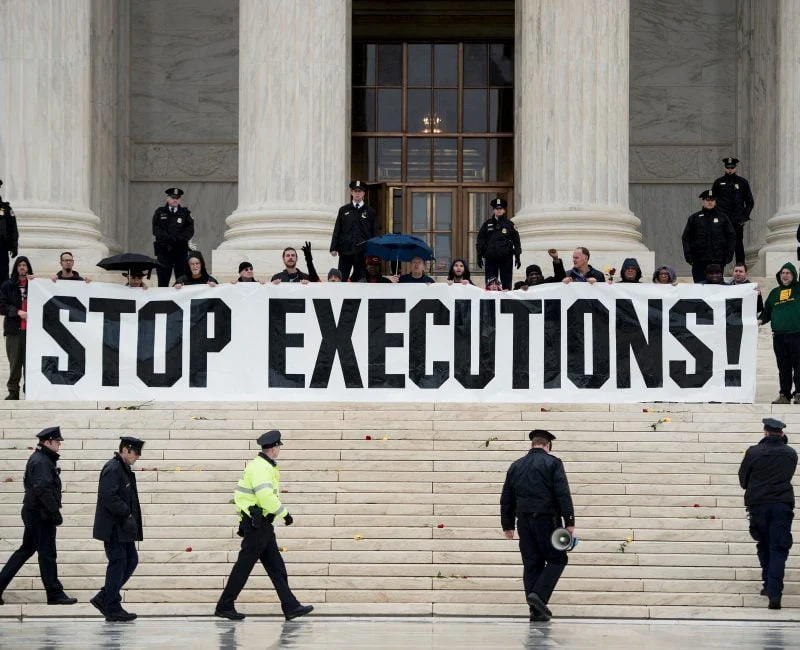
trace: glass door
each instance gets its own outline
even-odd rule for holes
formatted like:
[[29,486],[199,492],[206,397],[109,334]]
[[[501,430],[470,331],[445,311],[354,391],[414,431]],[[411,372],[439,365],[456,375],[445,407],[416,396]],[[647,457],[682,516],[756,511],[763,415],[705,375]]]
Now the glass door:
[[410,187],[406,193],[407,199],[406,211],[407,218],[406,231],[424,240],[433,248],[435,259],[429,266],[430,271],[438,275],[447,274],[453,257],[454,245],[454,224],[456,220],[457,192],[456,188],[418,188]]

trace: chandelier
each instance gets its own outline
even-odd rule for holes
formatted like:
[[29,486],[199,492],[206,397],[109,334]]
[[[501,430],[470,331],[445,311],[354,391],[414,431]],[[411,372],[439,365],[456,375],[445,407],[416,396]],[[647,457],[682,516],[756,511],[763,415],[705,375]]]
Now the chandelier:
[[437,113],[423,115],[422,119],[423,125],[422,133],[430,134],[438,134],[442,132],[443,120]]

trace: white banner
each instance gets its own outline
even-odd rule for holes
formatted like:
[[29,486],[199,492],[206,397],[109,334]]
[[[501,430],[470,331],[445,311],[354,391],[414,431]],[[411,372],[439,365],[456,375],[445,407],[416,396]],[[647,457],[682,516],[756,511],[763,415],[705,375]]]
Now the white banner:
[[262,285],[257,283],[140,290],[112,284],[34,280],[30,287],[27,344],[27,400],[164,400],[474,402],[626,402],[649,401],[690,402],[752,402],[755,394],[757,326],[755,286],[548,284],[526,291],[491,293],[470,286],[427,285],[309,284]]

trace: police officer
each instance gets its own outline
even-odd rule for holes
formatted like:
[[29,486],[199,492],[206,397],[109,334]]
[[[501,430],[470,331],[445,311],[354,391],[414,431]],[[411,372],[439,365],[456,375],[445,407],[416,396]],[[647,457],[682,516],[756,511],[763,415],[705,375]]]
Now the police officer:
[[343,281],[357,282],[365,276],[364,245],[366,241],[376,236],[378,231],[378,220],[375,210],[364,203],[366,184],[359,180],[350,181],[351,202],[339,208],[335,224],[330,247],[330,252],[335,258],[338,254],[339,259],[338,268],[342,274]]
[[[0,284],[9,278],[9,261],[17,256],[18,252],[18,232],[15,214],[9,202],[4,202],[0,195]],[[4,181],[0,180],[0,187],[2,187]]]
[[138,555],[135,542],[143,539],[142,517],[135,475],[131,468],[141,456],[144,441],[130,436],[122,436],[120,440],[118,451],[104,466],[100,474],[96,509],[93,530],[93,538],[103,541],[108,562],[104,586],[89,602],[104,615],[108,622],[127,622],[136,619],[137,615],[122,609],[120,591],[132,575],[138,563]]
[[733,259],[736,234],[729,218],[716,207],[716,198],[712,190],[705,190],[698,196],[702,201],[703,209],[690,215],[682,235],[682,241],[685,259],[691,266],[694,283],[702,283],[705,279],[705,269],[710,264],[719,264],[722,268]]
[[37,434],[38,446],[28,460],[24,476],[25,491],[22,510],[24,529],[22,544],[12,555],[0,573],[0,605],[3,604],[2,593],[24,564],[34,553],[38,553],[38,560],[41,578],[47,594],[47,603],[53,605],[72,605],[78,600],[67,596],[57,575],[56,529],[63,521],[61,513],[62,490],[60,470],[57,466],[62,437],[59,427],[49,427]]
[[739,484],[745,491],[744,500],[750,519],[749,533],[757,543],[757,554],[762,571],[763,588],[760,593],[769,599],[768,609],[780,609],[785,566],[792,543],[791,527],[793,518],[794,494],[791,482],[797,466],[797,452],[787,444],[787,439],[783,432],[785,424],[777,419],[763,418],[764,435],[758,444],[748,448],[739,469]]
[[736,234],[735,253],[735,260],[737,264],[745,262],[745,255],[743,243],[743,233],[744,225],[749,219],[754,206],[754,199],[748,181],[735,173],[739,162],[738,158],[728,157],[722,159],[725,169],[725,174],[714,181],[712,188],[713,195],[717,198],[718,208],[728,216],[734,228]]
[[152,227],[154,238],[154,251],[157,259],[162,266],[157,268],[159,287],[168,287],[173,271],[176,279],[186,273],[186,264],[190,241],[194,234],[194,222],[189,209],[180,204],[184,192],[181,188],[173,187],[166,190],[167,200],[166,204],[157,208],[153,216]]
[[521,249],[520,238],[513,223],[506,215],[507,203],[506,199],[496,198],[489,203],[494,213],[482,225],[477,236],[477,263],[480,268],[484,268],[485,259],[485,280],[491,277],[499,277],[503,288],[510,289],[512,285],[512,259],[517,269],[521,268]]
[[514,539],[515,519],[519,537],[519,545],[524,568],[523,580],[531,621],[548,621],[552,614],[547,605],[559,578],[568,562],[567,553],[556,549],[551,542],[551,536],[555,529],[564,526],[573,535],[575,525],[574,510],[567,478],[561,460],[551,454],[553,441],[557,438],[547,430],[536,429],[530,432],[531,448],[527,455],[514,462],[508,470],[501,497],[501,525],[507,539]]
[[235,601],[244,587],[256,562],[261,561],[278,595],[285,618],[290,620],[306,615],[314,609],[311,605],[301,605],[290,589],[285,565],[277,545],[273,524],[276,519],[282,519],[287,526],[292,525],[293,519],[280,500],[279,470],[276,463],[282,444],[280,431],[273,430],[261,435],[256,441],[262,450],[257,457],[248,463],[234,493],[234,501],[240,517],[239,536],[243,537],[239,554],[226,585],[216,606],[215,615],[232,620],[242,620],[246,616],[235,609]]

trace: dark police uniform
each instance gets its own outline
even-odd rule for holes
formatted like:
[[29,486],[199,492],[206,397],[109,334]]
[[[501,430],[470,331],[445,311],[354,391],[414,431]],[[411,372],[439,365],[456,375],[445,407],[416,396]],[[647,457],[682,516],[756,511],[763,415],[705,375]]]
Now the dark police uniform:
[[[574,510],[566,474],[561,460],[539,447],[534,447],[523,457],[514,462],[508,470],[501,497],[501,526],[504,531],[513,531],[516,525],[524,569],[523,580],[527,600],[531,608],[532,620],[546,620],[550,614],[546,606],[564,569],[568,562],[567,553],[555,549],[550,540],[553,531],[562,526],[575,526]],[[552,441],[556,437],[544,430],[534,430],[528,435],[532,441],[537,436]]]
[[[715,180],[712,186],[712,191],[717,200],[717,207],[728,216],[736,232],[735,259],[736,263],[745,263],[745,255],[743,241],[743,233],[744,225],[749,219],[754,206],[754,198],[748,181],[735,173],[726,174]],[[730,157],[721,159],[727,169],[735,169],[740,160]]]
[[[375,210],[364,203],[356,204],[352,201],[339,208],[335,224],[330,247],[330,252],[337,252],[339,257],[338,268],[342,275],[343,281],[358,282],[365,274],[364,251],[364,245],[366,241],[376,236],[378,231],[378,220]],[[366,190],[366,185],[361,181],[352,181],[349,186],[351,190]]]
[[[18,253],[18,230],[15,214],[9,202],[4,202],[0,195],[0,284],[9,278],[9,264],[10,258],[16,257]],[[0,180],[0,187],[2,187],[4,181]]]
[[78,599],[67,597],[57,575],[56,529],[63,521],[60,511],[62,498],[62,486],[60,478],[60,468],[56,467],[60,455],[41,443],[51,440],[63,441],[59,427],[50,427],[37,434],[40,444],[28,460],[24,476],[25,491],[22,510],[24,529],[22,544],[11,556],[0,574],[0,604],[3,604],[1,594],[29,558],[37,552],[41,578],[46,591],[48,604],[59,604],[68,605],[76,603]]
[[[104,587],[89,601],[110,621],[124,622],[136,619],[136,615],[122,610],[120,591],[132,575],[138,563],[138,555],[135,542],[143,540],[143,525],[135,474],[118,452],[106,463],[100,473],[96,509],[93,528],[93,537],[104,542],[104,548],[108,561]],[[121,445],[140,455],[145,442],[131,436],[122,436]]]
[[[154,237],[154,250],[157,260],[163,265],[157,269],[159,287],[168,287],[173,272],[176,279],[186,273],[186,262],[189,249],[189,243],[194,234],[194,222],[190,211],[187,207],[180,205],[173,208],[166,204],[156,209],[152,221],[152,229]],[[172,198],[180,198],[185,193],[179,188],[168,188],[165,193]]]
[[[690,215],[682,235],[682,241],[686,263],[692,264],[692,273],[694,282],[699,283],[705,281],[705,268],[710,264],[718,264],[723,268],[733,259],[736,236],[733,226],[727,216],[716,207],[712,209],[704,209]],[[702,199],[715,198],[712,191],[706,190],[698,196]]]
[[313,606],[300,604],[290,589],[285,564],[277,545],[273,524],[276,519],[283,519],[286,525],[292,525],[293,519],[280,500],[279,471],[276,462],[264,451],[282,445],[280,431],[273,430],[259,436],[257,441],[262,450],[257,457],[248,463],[234,493],[234,502],[240,515],[239,535],[243,538],[237,559],[215,609],[215,615],[232,620],[242,620],[246,616],[235,610],[235,601],[244,587],[256,562],[261,561],[278,595],[285,618],[289,620],[305,615],[313,610]]
[[798,457],[795,450],[787,444],[787,438],[783,435],[784,423],[772,418],[764,418],[763,423],[766,434],[757,445],[749,447],[739,468],[739,483],[745,491],[744,499],[750,521],[749,532],[757,544],[757,554],[762,571],[763,595],[769,596],[769,609],[780,609],[785,566],[792,543],[791,527],[793,518],[794,494],[791,482],[797,466]]
[[[520,268],[521,245],[519,235],[512,221],[505,214],[498,219],[494,214],[486,220],[479,230],[476,243],[478,262],[479,267],[484,265],[485,259],[485,282],[491,277],[499,277],[504,290],[511,290],[513,269],[512,264],[516,261],[516,267]],[[507,202],[503,199],[493,199],[490,204],[493,209],[507,209]]]

